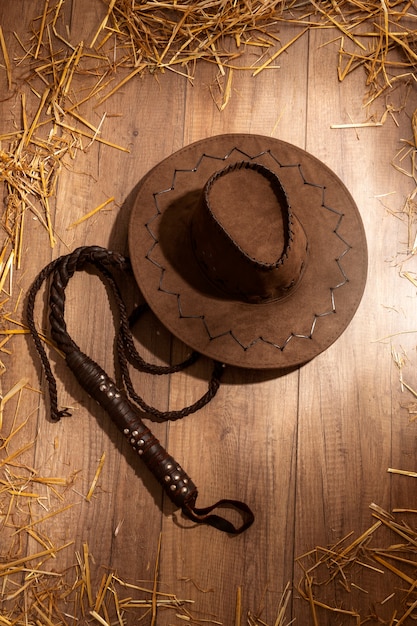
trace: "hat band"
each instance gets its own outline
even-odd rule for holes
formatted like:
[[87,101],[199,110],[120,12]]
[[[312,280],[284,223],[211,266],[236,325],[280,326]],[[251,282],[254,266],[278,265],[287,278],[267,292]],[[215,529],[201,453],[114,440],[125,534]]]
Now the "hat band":
[[[196,259],[208,280],[230,297],[256,304],[278,300],[288,296],[298,285],[306,266],[308,247],[307,237],[301,224],[292,211],[285,191],[279,179],[272,171],[256,162],[241,161],[233,164],[215,173],[207,182],[203,190],[200,201],[193,214],[191,225],[191,240]],[[282,224],[279,239],[268,244],[274,256],[272,262],[264,261],[243,246],[241,242],[228,228],[221,219],[228,211],[241,232],[247,230],[243,234],[249,242],[257,227],[257,220],[263,207],[263,202],[268,203],[272,221]],[[251,195],[257,203],[250,217],[240,219],[240,211],[243,203],[247,201],[246,195]],[[258,234],[258,239],[267,241],[274,224],[270,224],[272,228]],[[223,205],[219,211],[219,204]]]

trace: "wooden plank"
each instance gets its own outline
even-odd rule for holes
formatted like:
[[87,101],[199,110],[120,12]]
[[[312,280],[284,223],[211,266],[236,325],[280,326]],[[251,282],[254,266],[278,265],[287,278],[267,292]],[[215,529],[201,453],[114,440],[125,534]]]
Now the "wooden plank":
[[[208,505],[223,497],[245,500],[253,509],[257,518],[254,525],[243,535],[232,539],[215,530],[207,528],[181,530],[166,519],[163,528],[165,547],[161,563],[161,579],[190,579],[196,583],[195,589],[186,581],[181,595],[190,594],[203,614],[212,615],[223,624],[235,623],[235,599],[238,587],[242,587],[242,616],[250,610],[254,613],[262,606],[262,619],[269,624],[275,619],[280,596],[293,571],[293,545],[295,477],[298,389],[298,372],[281,377],[277,373],[267,374],[227,368],[225,378],[215,399],[199,413],[170,426],[169,437],[170,448],[178,458],[184,459],[184,465],[193,477],[200,491],[200,506]],[[272,135],[299,145],[304,143],[304,116],[297,114],[305,109],[304,85],[306,78],[302,60],[307,58],[307,39],[297,42],[292,59],[288,57],[280,70],[266,70],[255,78],[249,73],[236,71],[233,76],[232,96],[223,111],[219,111],[214,101],[210,103],[208,86],[215,83],[216,71],[207,66],[199,67],[194,85],[188,88],[185,115],[186,122],[184,144],[218,133],[242,132]],[[185,405],[193,390],[205,388],[199,378],[207,379],[209,369],[206,363],[204,375],[198,374],[191,379],[184,376],[171,383],[170,406]],[[291,39],[298,30],[289,28],[284,37]],[[169,623],[169,617],[161,614],[162,624]],[[210,589],[209,593],[202,594],[197,588]],[[294,122],[293,110],[298,111]]]
[[[351,532],[358,536],[373,524],[369,507],[372,501],[390,511],[393,493],[386,471],[399,440],[398,421],[394,417],[390,388],[392,381],[392,366],[388,342],[377,341],[392,332],[395,321],[388,308],[394,293],[398,293],[398,276],[389,266],[399,235],[398,224],[385,210],[379,195],[395,191],[393,202],[388,201],[394,212],[400,210],[405,191],[410,185],[392,167],[391,162],[406,126],[397,127],[389,117],[383,127],[335,130],[330,127],[334,124],[365,121],[370,112],[363,107],[364,85],[363,75],[357,73],[340,85],[330,76],[327,68],[335,66],[336,47],[322,45],[331,37],[323,31],[311,32],[308,92],[307,148],[333,169],[345,183],[355,199],[362,214],[367,235],[369,254],[368,281],[363,300],[353,321],[340,339],[329,349],[300,371],[300,404],[297,477],[296,554],[300,555],[317,545],[325,547],[335,543]],[[367,603],[388,596],[392,580],[379,577],[376,589],[372,589],[372,576],[363,576],[362,583],[367,592],[354,600],[335,583],[322,590],[316,587],[317,597],[331,606],[349,608],[356,606],[365,614]],[[294,615],[303,623],[313,623],[311,609],[305,601],[296,604]],[[317,608],[319,624],[334,624],[335,614],[330,611]],[[381,101],[372,107],[376,117],[380,120],[384,110]],[[377,607],[380,614],[393,607]]]

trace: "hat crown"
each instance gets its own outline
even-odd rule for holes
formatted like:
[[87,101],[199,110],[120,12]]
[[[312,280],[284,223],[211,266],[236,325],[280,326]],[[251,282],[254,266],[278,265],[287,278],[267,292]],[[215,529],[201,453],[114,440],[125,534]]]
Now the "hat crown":
[[304,230],[292,211],[285,191],[278,177],[272,171],[256,162],[240,161],[214,173],[206,183],[193,216],[191,230],[194,253],[207,278],[230,297],[253,303],[269,302],[288,296],[298,284],[306,266],[308,245]]

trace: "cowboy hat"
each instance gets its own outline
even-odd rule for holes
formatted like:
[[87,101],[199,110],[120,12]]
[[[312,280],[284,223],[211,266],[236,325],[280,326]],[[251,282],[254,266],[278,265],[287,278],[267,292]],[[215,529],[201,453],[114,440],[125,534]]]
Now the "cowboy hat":
[[301,365],[328,348],[348,326],[361,300],[367,276],[367,250],[365,234],[358,208],[342,181],[324,164],[306,151],[275,138],[246,134],[227,134],[201,140],[184,147],[156,165],[139,183],[130,220],[129,249],[133,272],[144,297],[158,318],[173,334],[195,350],[226,364],[257,369],[287,368]]

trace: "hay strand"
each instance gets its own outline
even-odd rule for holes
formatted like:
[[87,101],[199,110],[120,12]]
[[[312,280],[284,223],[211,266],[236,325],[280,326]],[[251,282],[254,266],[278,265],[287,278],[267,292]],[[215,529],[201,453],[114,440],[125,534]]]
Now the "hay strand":
[[86,501],[90,502],[97,484],[100,475],[104,466],[105,460],[105,454],[104,451],[100,459],[93,479],[91,485],[85,498],[87,500]]
[[235,617],[235,626],[242,626],[242,588],[238,585],[236,592],[236,598]]
[[28,384],[29,380],[28,378],[23,378],[15,384],[5,395],[1,397],[0,404],[0,431],[2,430],[3,424],[3,420],[4,410],[6,405],[9,400],[22,391],[24,387]]
[[400,469],[388,468],[388,472],[392,474],[396,474],[406,476],[417,478],[417,472],[413,471],[402,470]]
[[254,77],[258,75],[262,71],[268,67],[274,61],[284,52],[297,41],[308,31],[308,27],[304,29],[288,42],[278,50],[264,63],[253,72],[252,76]]
[[12,73],[10,60],[3,32],[1,25],[0,26],[0,46],[2,51],[6,72],[8,87],[10,91],[12,88]]
[[111,197],[96,207],[80,218],[74,222],[69,226],[68,225],[68,229],[71,229],[75,227],[94,216],[95,215],[106,207],[110,204],[115,200],[114,196]]
[[158,541],[157,552],[155,561],[154,574],[152,593],[151,616],[151,626],[155,626],[157,617],[157,602],[158,592],[157,590],[159,574],[159,566],[160,556],[162,537],[161,532]]

